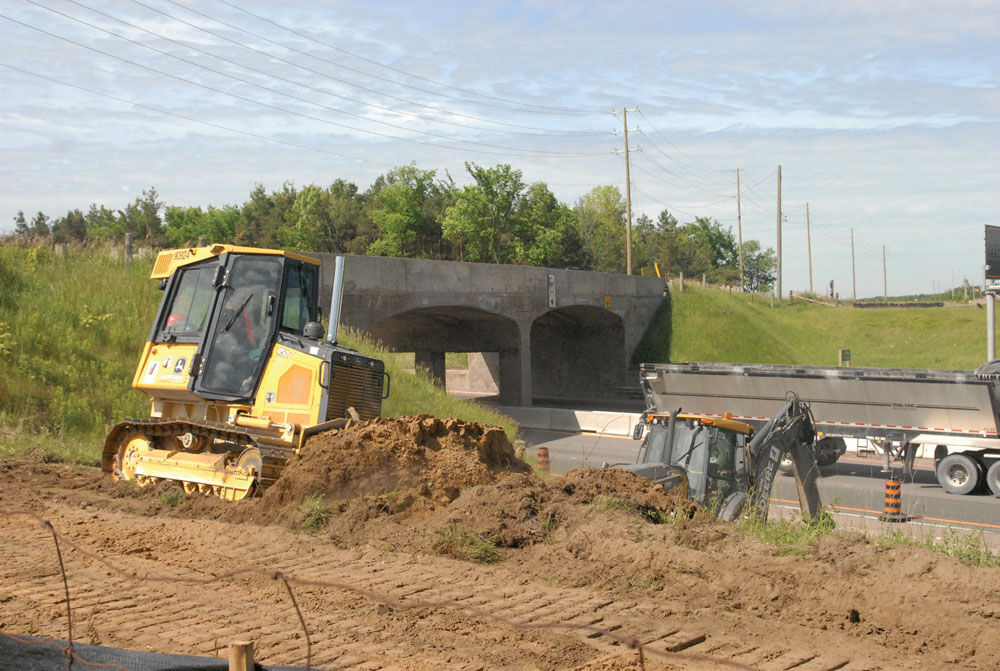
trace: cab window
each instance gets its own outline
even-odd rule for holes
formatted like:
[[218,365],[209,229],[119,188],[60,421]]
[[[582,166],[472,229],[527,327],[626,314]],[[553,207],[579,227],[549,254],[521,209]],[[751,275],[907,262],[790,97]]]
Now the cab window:
[[161,325],[161,335],[178,337],[199,336],[206,328],[209,314],[215,295],[214,280],[216,269],[215,265],[208,267],[181,269],[178,285],[168,310],[164,310],[164,321]]
[[301,263],[289,263],[283,312],[281,325],[282,329],[292,331],[301,334],[306,323],[317,320],[315,310],[317,291],[317,274],[314,267]]

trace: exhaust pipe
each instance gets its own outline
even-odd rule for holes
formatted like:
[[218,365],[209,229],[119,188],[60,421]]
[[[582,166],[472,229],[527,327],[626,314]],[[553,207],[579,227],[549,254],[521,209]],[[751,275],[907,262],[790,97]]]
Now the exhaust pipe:
[[335,265],[329,316],[329,324],[327,337],[327,341],[331,343],[336,343],[338,335],[340,316],[343,294],[344,257],[340,255],[335,257]]

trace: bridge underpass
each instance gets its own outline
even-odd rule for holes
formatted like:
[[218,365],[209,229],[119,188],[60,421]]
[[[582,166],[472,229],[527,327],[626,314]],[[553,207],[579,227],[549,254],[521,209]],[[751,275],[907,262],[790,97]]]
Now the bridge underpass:
[[371,324],[366,330],[370,337],[396,352],[413,352],[415,367],[427,370],[432,379],[443,386],[446,378],[445,355],[449,352],[481,353],[495,352],[500,356],[495,382],[500,391],[500,403],[520,400],[517,396],[521,387],[520,336],[517,323],[512,319],[477,308],[465,306],[438,306],[410,310]]
[[[414,352],[416,365],[426,369],[438,380],[445,380],[445,352],[496,353],[493,373],[502,405],[523,406],[564,402],[614,405],[621,400],[621,388],[637,386],[638,371],[628,369],[631,355],[663,299],[664,285],[661,279],[576,270],[378,257],[350,257],[346,257],[342,323],[362,332],[392,352]],[[319,255],[323,262],[321,300],[328,305],[332,285],[333,255]]]

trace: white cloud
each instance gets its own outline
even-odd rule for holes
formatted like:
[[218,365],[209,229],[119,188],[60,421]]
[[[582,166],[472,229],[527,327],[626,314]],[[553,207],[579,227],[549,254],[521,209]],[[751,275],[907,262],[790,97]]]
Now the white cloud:
[[[54,215],[95,202],[118,208],[154,185],[167,203],[201,205],[243,202],[256,181],[275,189],[288,179],[300,186],[346,178],[365,188],[381,171],[412,161],[465,181],[464,162],[510,162],[530,180],[547,181],[562,200],[572,203],[595,184],[622,184],[620,121],[609,110],[637,106],[643,111],[628,117],[635,133],[634,210],[655,217],[666,203],[683,219],[704,214],[735,224],[734,169],[744,169],[744,233],[774,247],[775,212],[773,170],[782,163],[789,241],[803,236],[805,201],[816,215],[814,244],[829,243],[813,271],[849,284],[849,231],[854,227],[859,254],[880,257],[857,272],[859,294],[881,293],[881,244],[893,260],[889,289],[900,294],[946,283],[952,269],[975,282],[982,257],[982,228],[1000,207],[994,176],[1000,172],[1000,51],[1000,8],[990,2],[857,2],[694,5],[690,3],[442,2],[360,4],[243,2],[239,6],[304,34],[294,35],[214,0],[143,1],[275,56],[270,59],[131,3],[106,1],[93,6],[156,34],[125,27],[64,0],[38,2],[220,71],[206,72],[26,4],[3,7],[0,14],[130,61],[264,103],[254,104],[178,81],[0,18],[1,63],[141,105],[134,106],[0,66],[0,163],[5,186],[0,192],[0,229],[9,229],[17,209]],[[785,244],[786,287],[803,288],[809,283],[800,243]],[[288,46],[285,50],[187,11],[181,4]],[[323,108],[232,81],[226,72],[320,104]],[[503,146],[539,152],[601,152],[600,156],[531,157]],[[259,71],[248,71],[180,46],[176,42],[226,56]],[[591,111],[594,115],[541,114],[537,106]],[[592,137],[556,137],[565,130],[606,132]],[[266,104],[329,121],[337,126],[276,110]],[[369,120],[339,115],[333,109],[350,109]],[[364,60],[369,59],[432,81],[418,79]],[[319,151],[248,137],[247,133]],[[474,127],[512,130],[506,136]],[[472,128],[432,122],[433,117]]]

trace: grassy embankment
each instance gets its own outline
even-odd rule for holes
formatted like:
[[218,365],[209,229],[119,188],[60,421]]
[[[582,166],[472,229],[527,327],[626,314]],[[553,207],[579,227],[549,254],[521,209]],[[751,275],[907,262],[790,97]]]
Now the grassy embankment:
[[848,302],[834,308],[800,300],[792,304],[784,303],[772,307],[769,298],[710,289],[688,288],[672,295],[672,318],[658,329],[655,339],[659,343],[669,342],[669,355],[672,362],[695,361],[837,365],[838,349],[850,349],[852,366],[952,369],[972,370],[986,358],[986,312],[972,305],[935,308],[852,308]]
[[[149,279],[153,259],[118,260],[105,251],[70,251],[65,258],[45,249],[0,245],[0,458],[16,457],[92,464],[98,461],[107,427],[125,417],[148,417],[150,399],[129,387],[161,297],[155,282]],[[391,395],[382,408],[385,416],[425,413],[502,426],[513,439],[517,427],[511,420],[488,409],[450,397],[423,377],[406,373],[395,360],[352,333],[342,333],[343,343],[384,359],[392,380]]]

